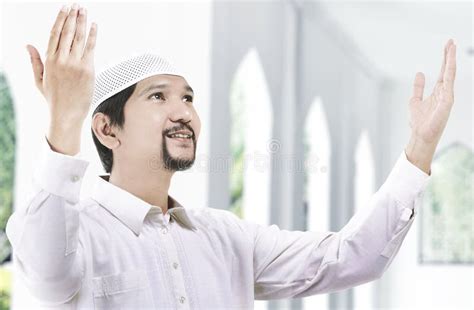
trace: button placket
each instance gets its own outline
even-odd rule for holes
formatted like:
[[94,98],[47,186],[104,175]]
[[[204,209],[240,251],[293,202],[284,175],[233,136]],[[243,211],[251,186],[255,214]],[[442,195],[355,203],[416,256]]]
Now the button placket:
[[170,225],[163,225],[160,229],[163,242],[165,250],[164,252],[167,257],[168,262],[171,263],[167,266],[173,267],[170,271],[172,287],[173,287],[173,292],[177,301],[177,305],[179,309],[189,309],[188,303],[186,302],[187,298],[184,283],[184,277],[181,270],[179,268],[179,260],[176,246],[172,237],[171,229]]

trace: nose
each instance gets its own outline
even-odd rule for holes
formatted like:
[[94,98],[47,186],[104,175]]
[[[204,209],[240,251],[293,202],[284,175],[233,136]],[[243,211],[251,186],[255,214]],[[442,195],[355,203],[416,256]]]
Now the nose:
[[177,102],[174,104],[172,104],[172,110],[170,114],[170,119],[172,122],[176,122],[189,123],[193,118],[193,114],[191,108],[186,103],[182,102]]

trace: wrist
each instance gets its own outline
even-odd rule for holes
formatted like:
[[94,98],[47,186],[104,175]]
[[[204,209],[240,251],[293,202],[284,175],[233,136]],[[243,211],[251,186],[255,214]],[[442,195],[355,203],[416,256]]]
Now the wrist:
[[74,115],[65,115],[65,113],[59,113],[51,112],[50,115],[50,125],[52,125],[55,127],[59,128],[63,128],[67,130],[69,130],[81,128],[86,116],[78,115],[80,114]]
[[408,144],[405,149],[405,153],[407,157],[408,161],[409,161],[430,176],[431,172],[431,165],[435,150],[436,150],[436,144],[432,143],[426,143],[419,139],[418,139],[412,135]]
[[52,150],[56,152],[68,155],[73,156],[80,152],[81,134],[82,124],[78,125],[68,125],[60,124],[52,122],[49,127],[47,135],[47,140]]

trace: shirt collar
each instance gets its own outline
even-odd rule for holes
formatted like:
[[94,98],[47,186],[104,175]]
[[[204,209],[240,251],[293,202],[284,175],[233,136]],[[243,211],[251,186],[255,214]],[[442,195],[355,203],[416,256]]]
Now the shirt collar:
[[[100,204],[104,207],[137,235],[139,235],[141,231],[145,217],[150,211],[155,212],[162,213],[161,208],[155,207],[134,195],[119,187],[109,182],[109,175],[99,175],[95,180],[95,185],[92,192],[91,198]],[[172,197],[168,195],[168,211],[171,217],[185,227],[194,230],[198,229],[193,224],[188,215],[184,207]]]

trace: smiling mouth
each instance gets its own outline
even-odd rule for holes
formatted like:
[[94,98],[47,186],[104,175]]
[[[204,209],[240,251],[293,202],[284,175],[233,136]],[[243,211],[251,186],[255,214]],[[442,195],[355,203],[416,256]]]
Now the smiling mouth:
[[189,124],[180,123],[179,125],[175,126],[164,131],[163,136],[173,141],[174,142],[179,142],[181,146],[189,146],[190,142],[192,142],[192,144],[195,144],[195,137],[194,132],[192,128]]
[[185,130],[180,130],[165,135],[167,139],[173,140],[177,142],[185,143],[192,142],[194,136],[192,132]]

